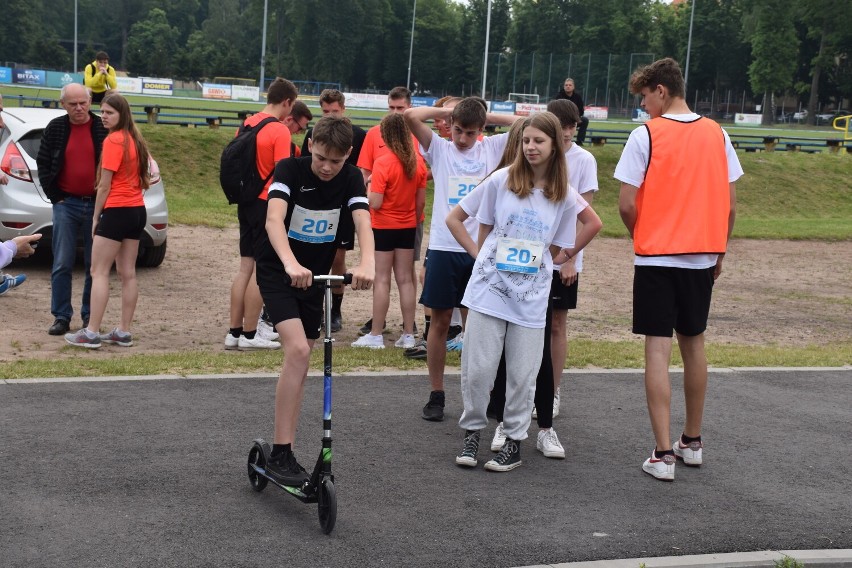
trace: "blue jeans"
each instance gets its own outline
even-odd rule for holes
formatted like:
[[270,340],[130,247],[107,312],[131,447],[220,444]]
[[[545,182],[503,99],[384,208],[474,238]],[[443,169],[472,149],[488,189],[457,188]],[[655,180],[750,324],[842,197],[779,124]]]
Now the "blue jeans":
[[81,318],[88,319],[90,312],[90,297],[92,281],[90,271],[92,247],[92,224],[95,200],[85,200],[74,197],[69,197],[53,205],[53,232],[52,239],[53,265],[51,275],[51,312],[55,318],[71,321],[73,310],[71,302],[72,286],[72,274],[75,264],[78,235],[82,235],[85,271],[85,281],[82,299]]

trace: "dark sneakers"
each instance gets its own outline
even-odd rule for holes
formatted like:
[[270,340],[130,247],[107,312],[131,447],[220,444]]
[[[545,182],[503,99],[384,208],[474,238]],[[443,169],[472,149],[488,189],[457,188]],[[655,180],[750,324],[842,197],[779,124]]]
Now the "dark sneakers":
[[283,485],[290,486],[299,486],[309,479],[305,469],[299,465],[293,453],[291,452],[283,452],[275,456],[271,456],[266,466],[266,471],[269,476],[277,482]]
[[518,441],[507,438],[506,439],[499,453],[491,460],[485,464],[484,468],[491,471],[500,472],[505,472],[514,469],[522,464],[520,456],[520,446]]
[[[53,324],[49,327],[48,333],[55,336],[64,335],[70,331],[70,321],[60,318],[56,318]],[[83,327],[87,327],[88,321]]]
[[339,332],[342,328],[342,315],[338,312],[332,310],[331,319],[331,332]]
[[466,431],[465,433],[463,449],[461,451],[455,458],[456,464],[466,467],[475,467],[477,464],[477,456],[480,439],[480,431]]
[[422,415],[423,419],[430,421],[442,421],[444,417],[445,395],[444,391],[431,391],[428,403],[424,406]]

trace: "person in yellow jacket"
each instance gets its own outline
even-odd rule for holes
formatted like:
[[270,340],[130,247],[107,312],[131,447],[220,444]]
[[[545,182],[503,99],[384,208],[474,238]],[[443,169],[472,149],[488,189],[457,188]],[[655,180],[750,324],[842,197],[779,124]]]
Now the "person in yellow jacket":
[[[652,119],[631,133],[613,176],[621,182],[619,211],[634,243],[633,333],[645,335],[645,385],[647,404],[657,447],[643,465],[643,472],[663,481],[674,481],[676,457],[689,466],[701,466],[703,457],[701,431],[708,373],[704,341],[714,281],[719,277],[735,219],[736,181],[744,174],[727,133],[716,122],[693,113],[686,104],[684,80],[678,63],[667,57],[637,70],[631,77],[630,91],[643,97],[641,104]],[[673,443],[670,434],[671,387],[668,370],[671,356],[673,330],[676,334],[684,366],[683,378],[686,412],[683,432]]]
[[95,60],[87,65],[84,70],[84,84],[92,91],[92,103],[100,104],[106,93],[110,90],[117,88],[116,71],[109,63],[109,56],[105,51],[101,51],[96,54]]

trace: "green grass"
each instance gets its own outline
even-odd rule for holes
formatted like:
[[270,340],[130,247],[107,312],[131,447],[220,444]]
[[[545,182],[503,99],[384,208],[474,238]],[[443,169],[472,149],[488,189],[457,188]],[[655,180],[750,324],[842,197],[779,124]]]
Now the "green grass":
[[[131,376],[168,374],[181,375],[248,373],[277,373],[281,364],[281,352],[239,352],[186,351],[159,355],[134,355],[113,357],[106,359],[81,353],[72,359],[34,360],[23,360],[5,363],[0,373],[0,379],[15,379],[37,377]],[[742,367],[834,367],[852,364],[852,340],[828,346],[791,347],[782,345],[749,346],[711,343],[706,347],[709,366],[719,368]],[[643,342],[640,338],[630,341],[604,341],[577,339],[569,341],[569,368],[576,369],[642,368],[644,364]],[[367,350],[341,346],[334,348],[334,374],[391,369],[426,372],[425,362],[406,359],[398,349]],[[312,353],[310,369],[315,370],[322,369],[323,349],[318,345]],[[448,353],[447,367],[460,367],[459,353]],[[672,367],[680,367],[682,363],[678,351],[673,349]]]

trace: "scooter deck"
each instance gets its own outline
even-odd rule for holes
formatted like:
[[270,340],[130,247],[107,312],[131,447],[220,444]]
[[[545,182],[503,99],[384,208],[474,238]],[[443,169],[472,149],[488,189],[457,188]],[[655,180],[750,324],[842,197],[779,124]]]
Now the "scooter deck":
[[306,485],[313,490],[313,486],[308,483],[298,486],[290,486],[282,484],[268,474],[265,469],[255,464],[251,464],[251,466],[256,473],[263,477],[272,484],[278,487],[304,502],[309,503],[315,503],[319,500],[316,491],[314,490],[308,493],[302,490]]

